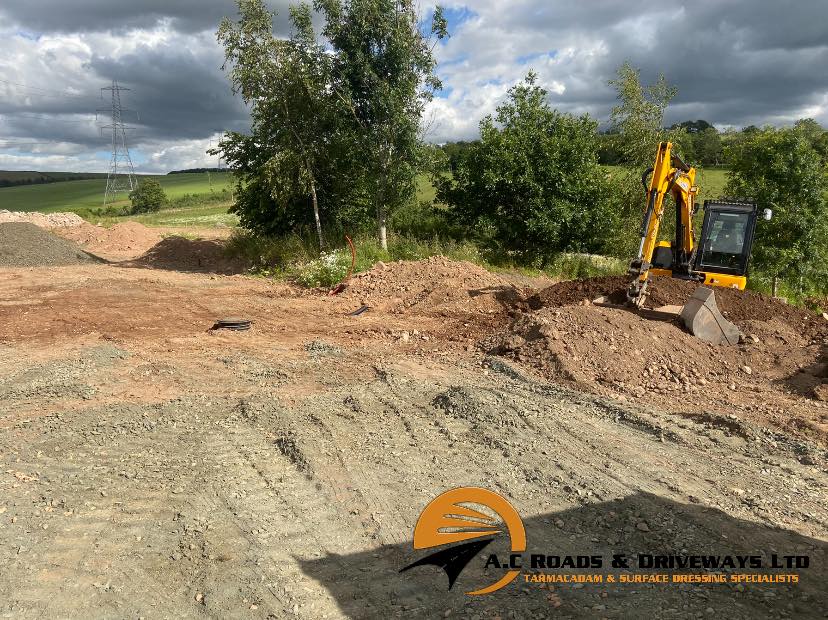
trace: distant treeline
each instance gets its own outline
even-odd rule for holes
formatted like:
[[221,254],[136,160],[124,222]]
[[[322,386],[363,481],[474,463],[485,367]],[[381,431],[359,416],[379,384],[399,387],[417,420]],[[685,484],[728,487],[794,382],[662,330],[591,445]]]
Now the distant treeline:
[[178,170],[169,172],[168,175],[181,174],[204,173],[209,172],[213,173],[224,172],[228,171],[226,169],[216,168],[191,168],[193,169]]
[[[730,166],[726,147],[736,147],[750,137],[761,131],[757,126],[749,126],[739,131],[735,130],[719,131],[711,124],[704,120],[695,120],[675,124],[668,129],[679,131],[677,142],[678,150],[684,160],[689,164],[708,167],[714,166],[725,167]],[[599,133],[598,154],[599,163],[606,165],[624,164],[618,134],[611,131]],[[450,166],[454,170],[459,157],[476,143],[460,141],[443,145],[442,149],[449,158]],[[821,155],[828,155],[828,133],[824,133],[815,143],[815,148]]]
[[0,188],[7,187],[52,183],[70,181],[103,178],[107,174],[95,173],[85,173],[55,172],[45,173],[33,171],[0,171]]

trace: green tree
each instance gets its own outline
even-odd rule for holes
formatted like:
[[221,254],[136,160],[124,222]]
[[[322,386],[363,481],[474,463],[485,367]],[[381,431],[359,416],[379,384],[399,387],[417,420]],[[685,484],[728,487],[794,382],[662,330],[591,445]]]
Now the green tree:
[[710,127],[694,134],[694,141],[696,160],[702,165],[719,165],[723,158],[723,146],[721,137],[718,131],[714,127]]
[[661,74],[655,84],[643,86],[640,79],[640,72],[628,63],[624,63],[618,70],[616,79],[609,82],[616,90],[619,102],[611,111],[611,121],[615,130],[618,147],[622,155],[622,164],[639,168],[649,166],[654,160],[658,143],[675,138],[679,130],[664,130],[664,117],[667,106],[677,93],[677,89],[667,83],[665,76]]
[[160,183],[156,179],[149,179],[141,180],[138,186],[129,195],[132,205],[131,212],[135,214],[153,212],[159,211],[162,207],[168,203],[168,199]]
[[447,166],[448,170],[453,173],[456,169],[460,161],[473,147],[475,142],[458,141],[444,144],[441,149],[448,159]]
[[[656,83],[646,86],[641,83],[640,72],[628,63],[624,63],[618,70],[616,79],[609,82],[617,92],[618,103],[611,112],[613,135],[623,169],[613,174],[613,198],[620,224],[616,231],[616,238],[611,245],[613,254],[622,258],[628,258],[635,253],[639,239],[639,230],[644,209],[645,200],[641,185],[641,174],[654,163],[659,142],[672,141],[681,145],[680,138],[687,135],[680,129],[665,130],[664,117],[668,104],[677,93],[676,88],[668,84],[664,76],[660,75]],[[672,226],[672,218],[665,218],[664,234],[669,234]]]
[[346,177],[341,168],[352,160],[347,158],[336,159],[343,150],[337,142],[343,137],[340,125],[343,114],[339,99],[331,94],[332,58],[318,42],[313,28],[311,7],[304,3],[290,8],[291,35],[287,40],[274,37],[272,26],[274,15],[267,8],[263,0],[238,0],[239,21],[223,20],[216,36],[225,49],[226,63],[234,92],[241,95],[250,108],[252,122],[250,135],[228,132],[217,148],[239,177],[237,209],[243,225],[263,232],[272,233],[300,227],[306,218],[301,214],[306,205],[310,204],[320,249],[324,246],[320,209],[320,184],[326,186],[330,200],[328,210],[334,218],[337,205],[331,174]]
[[679,123],[672,126],[671,129],[679,129],[691,134],[699,133],[714,126],[705,120],[700,119],[694,121],[690,120]]
[[536,76],[530,73],[525,81],[510,90],[508,101],[499,107],[495,117],[488,116],[480,123],[481,141],[471,145],[463,157],[459,159],[453,178],[437,178],[438,198],[452,207],[454,215],[465,225],[471,228],[489,249],[508,253],[528,263],[545,264],[561,251],[595,252],[603,250],[615,224],[615,215],[609,203],[604,173],[597,161],[597,123],[587,116],[577,117],[560,113],[546,104],[547,92],[535,84]]
[[812,145],[817,152],[824,163],[828,164],[828,133],[818,122],[810,118],[798,120],[795,124],[795,128],[802,132]]
[[[355,152],[361,163],[376,215],[379,240],[383,248],[387,250],[387,220],[394,209],[414,199],[420,146],[419,127],[425,104],[441,85],[434,72],[436,62],[433,55],[431,42],[422,32],[413,0],[315,0],[315,7],[325,18],[324,35],[330,44],[334,78],[331,90],[348,109],[357,146]],[[431,33],[439,39],[447,36],[447,23],[438,7],[433,14]]]
[[808,125],[794,128],[754,130],[747,133],[742,140],[733,144],[728,154],[731,166],[727,189],[730,194],[754,198],[760,209],[770,208],[775,213],[771,222],[760,222],[757,230],[753,261],[755,268],[774,279],[781,278],[800,294],[810,287],[825,292],[828,279],[828,178],[824,161],[815,149]]
[[598,152],[599,164],[616,166],[620,164],[622,160],[622,155],[618,148],[616,135],[610,132],[604,132],[599,134],[598,138],[599,142]]

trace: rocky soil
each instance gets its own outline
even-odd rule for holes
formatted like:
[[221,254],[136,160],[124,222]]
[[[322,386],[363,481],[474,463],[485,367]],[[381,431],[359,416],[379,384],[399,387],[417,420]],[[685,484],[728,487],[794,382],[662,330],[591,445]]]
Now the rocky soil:
[[69,212],[42,213],[38,212],[20,212],[16,211],[0,210],[0,224],[12,222],[21,222],[30,223],[42,228],[53,228],[57,227],[68,228],[84,225],[85,221],[75,213]]
[[[174,268],[138,268],[141,250],[128,259],[133,265],[93,264],[34,269],[0,268],[0,583],[0,617],[431,618],[621,618],[642,617],[823,618],[828,572],[828,455],[822,429],[827,411],[813,392],[823,383],[816,363],[825,344],[819,322],[800,325],[783,319],[744,319],[743,327],[756,337],[727,352],[688,341],[678,326],[571,301],[541,304],[507,278],[443,259],[378,266],[337,297],[314,295],[267,280]],[[423,506],[444,490],[463,485],[483,486],[506,496],[524,517],[530,548],[564,554],[805,554],[812,559],[797,585],[535,585],[518,582],[491,596],[469,597],[462,592],[481,584],[482,561],[472,563],[449,592],[445,574],[432,566],[398,573],[418,555],[412,550],[413,527]],[[244,333],[208,331],[216,318],[249,317],[254,328]],[[347,315],[364,303],[372,308],[358,317]]]
[[[750,292],[716,290],[717,303],[725,316],[739,326],[745,336],[737,347],[716,347],[690,336],[679,323],[645,320],[631,311],[593,306],[589,300],[600,295],[624,298],[624,278],[604,278],[587,281],[556,284],[533,295],[527,303],[536,310],[519,314],[507,329],[492,334],[483,341],[484,349],[504,355],[534,369],[547,378],[599,394],[648,403],[684,416],[703,415],[707,412],[734,416],[771,428],[823,442],[828,438],[828,403],[825,390],[828,383],[828,321],[821,316]],[[671,280],[656,280],[648,304],[653,307],[684,303],[696,287],[690,283]]]
[[459,262],[440,257],[432,257],[421,261],[400,261],[388,264],[380,263],[369,271],[355,275],[346,290],[346,297],[356,299],[361,302],[395,314],[416,313],[425,314],[437,312],[469,312],[477,314],[502,314],[523,299],[523,290],[507,279],[468,262]]

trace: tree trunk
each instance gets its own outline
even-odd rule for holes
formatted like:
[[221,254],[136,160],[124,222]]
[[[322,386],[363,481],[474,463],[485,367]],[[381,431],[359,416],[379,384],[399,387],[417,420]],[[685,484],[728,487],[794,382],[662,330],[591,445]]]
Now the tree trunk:
[[319,242],[320,252],[324,251],[324,242],[318,206],[318,201],[315,183],[315,179],[311,178],[310,185],[311,195],[316,227]]
[[379,240],[382,250],[386,251],[388,250],[387,237],[387,233],[386,210],[384,204],[378,204],[378,224]]
[[387,215],[385,203],[385,178],[383,178],[380,184],[376,198],[376,204],[378,231],[379,240],[382,250],[386,251],[388,250],[387,239]]
[[772,282],[772,296],[777,298],[778,294],[778,277],[774,275]]

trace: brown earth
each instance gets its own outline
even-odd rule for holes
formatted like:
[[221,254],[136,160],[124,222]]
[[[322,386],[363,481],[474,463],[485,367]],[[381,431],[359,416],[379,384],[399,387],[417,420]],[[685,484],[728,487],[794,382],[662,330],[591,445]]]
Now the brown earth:
[[[815,329],[825,325],[817,313],[792,306],[757,292],[722,288],[715,288],[717,306],[729,320],[738,324],[747,321],[764,321],[779,319],[796,328]],[[612,303],[623,304],[626,299],[626,291],[630,280],[625,276],[610,276],[570,281],[554,284],[538,292],[528,300],[533,309],[574,305],[604,296]],[[645,307],[654,308],[671,305],[684,305],[698,287],[697,283],[668,278],[653,278],[649,287]]]
[[354,276],[348,284],[345,297],[397,314],[409,312],[425,313],[436,312],[469,312],[477,314],[502,314],[523,300],[523,290],[514,285],[511,280],[497,275],[471,263],[453,261],[443,257],[433,257],[425,260],[415,261],[401,261],[388,264],[380,263],[371,270]]
[[149,228],[137,222],[129,222],[119,223],[110,227],[98,226],[85,222],[81,225],[63,229],[54,229],[53,232],[80,245],[90,252],[108,259],[118,259],[126,256],[133,257],[138,253],[146,251],[163,238],[160,230]]
[[[547,378],[601,394],[648,403],[668,411],[690,416],[713,411],[822,441],[828,440],[828,412],[822,406],[828,356],[828,322],[822,316],[746,290],[716,289],[716,300],[724,315],[740,327],[747,337],[737,347],[715,347],[689,335],[678,322],[647,321],[628,310],[593,306],[588,300],[602,295],[623,299],[626,285],[624,276],[556,284],[539,292],[528,301],[536,311],[520,316],[509,328],[484,340],[487,350],[502,353],[537,370]],[[647,306],[682,305],[697,287],[694,283],[660,278],[653,280]]]
[[[190,228],[183,232],[181,228],[148,227],[135,221],[127,221],[108,227],[93,225],[87,222],[71,227],[52,228],[52,232],[79,245],[86,251],[113,262],[139,260],[145,254],[144,263],[154,263],[162,268],[165,264],[174,268],[179,268],[187,262],[190,267],[199,266],[199,262],[188,241],[208,241],[214,246],[220,245],[216,241],[226,239],[230,233],[230,229],[210,229]],[[221,259],[216,263],[219,268],[223,267],[224,256],[218,256],[217,252],[208,250],[200,252],[209,256],[200,256],[202,265],[206,265],[208,260]]]
[[[384,265],[354,280],[342,296],[330,297],[259,278],[192,272],[192,257],[171,253],[163,264],[139,263],[157,242],[111,264],[0,270],[0,599],[1,617],[430,618],[568,618],[821,617],[827,607],[828,516],[826,448],[819,430],[827,405],[785,383],[792,364],[813,354],[806,333],[781,319],[745,321],[759,340],[726,352],[690,341],[676,325],[646,321],[631,313],[576,304],[529,309],[521,283],[446,259]],[[619,576],[608,564],[615,554],[665,554],[808,555],[811,568],[750,573],[796,573],[798,584],[532,584],[520,579],[494,595],[471,597],[463,594],[499,574],[476,557],[449,591],[445,574],[433,566],[398,572],[425,554],[412,549],[412,531],[422,508],[438,494],[460,485],[484,486],[505,496],[524,518],[530,552],[551,555],[601,555],[608,565],[592,573]],[[254,321],[250,332],[208,331],[216,318],[242,316]],[[676,388],[637,397],[617,382]],[[786,410],[784,415],[730,400],[736,394]],[[514,363],[480,349],[515,338],[503,351]],[[500,535],[486,552],[508,555],[508,538]],[[346,315],[365,303],[372,309],[357,317]],[[737,367],[744,360],[753,367],[749,376]]]

